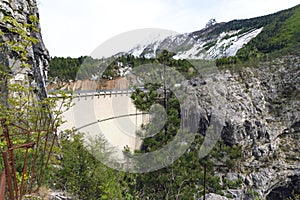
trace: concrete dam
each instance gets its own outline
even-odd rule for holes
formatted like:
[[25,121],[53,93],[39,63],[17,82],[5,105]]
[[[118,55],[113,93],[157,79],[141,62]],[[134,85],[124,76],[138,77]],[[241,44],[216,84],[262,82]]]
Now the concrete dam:
[[60,130],[72,129],[84,134],[88,138],[94,138],[101,135],[110,145],[120,150],[124,150],[124,147],[128,147],[132,151],[139,148],[141,144],[141,139],[136,134],[137,131],[141,129],[141,125],[149,122],[149,115],[137,110],[130,97],[132,90],[112,90],[110,91],[103,91],[99,92],[83,91],[74,94],[72,102],[74,105],[67,111],[63,113],[63,119],[65,122],[60,128]]

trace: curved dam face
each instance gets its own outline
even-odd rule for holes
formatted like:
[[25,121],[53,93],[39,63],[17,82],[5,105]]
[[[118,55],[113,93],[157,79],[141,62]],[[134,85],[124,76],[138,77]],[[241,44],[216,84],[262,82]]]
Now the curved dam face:
[[147,122],[149,119],[148,115],[142,113],[141,111],[137,110],[130,97],[130,94],[116,94],[112,93],[109,95],[101,95],[97,96],[89,95],[83,96],[85,95],[78,96],[73,99],[74,106],[67,111],[63,113],[63,120],[66,121],[60,128],[59,130],[74,129],[78,132],[82,133],[89,138],[95,138],[98,136],[102,136],[111,146],[123,151],[125,146],[131,150],[140,149],[141,141],[136,133],[140,128],[142,124]]

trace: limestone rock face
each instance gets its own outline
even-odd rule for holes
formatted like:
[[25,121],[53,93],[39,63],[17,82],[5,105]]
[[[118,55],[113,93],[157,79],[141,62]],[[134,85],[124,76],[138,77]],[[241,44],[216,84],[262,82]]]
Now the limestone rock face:
[[[238,145],[242,145],[242,158],[235,160],[236,167],[228,170],[228,172],[222,172],[220,176],[225,177],[229,180],[234,180],[239,178],[243,182],[241,188],[234,190],[225,191],[225,193],[237,199],[252,199],[254,193],[260,198],[274,199],[272,191],[274,191],[284,188],[286,194],[297,189],[294,183],[299,183],[300,177],[300,67],[300,56],[291,55],[275,59],[269,62],[265,62],[256,67],[233,70],[224,70],[211,76],[192,80],[190,86],[190,91],[194,91],[198,98],[199,111],[201,118],[199,124],[200,133],[206,130],[211,124],[211,120],[209,116],[213,116],[215,111],[219,117],[223,113],[223,126],[220,136],[223,142],[230,146]],[[208,85],[211,83],[218,86],[213,89]],[[213,95],[220,102],[216,104],[213,99]],[[220,112],[216,109],[216,105],[224,112]],[[283,196],[279,199],[284,199],[289,196]]]
[[[38,43],[27,48],[28,63],[31,67],[30,69],[26,69],[20,70],[20,62],[17,55],[13,52],[3,53],[2,51],[0,54],[0,58],[3,65],[10,66],[14,65],[11,72],[17,80],[22,80],[25,74],[31,74],[34,79],[32,83],[36,88],[39,97],[44,98],[46,94],[45,86],[47,78],[47,72],[49,64],[50,58],[48,51],[45,47],[42,38],[39,23],[36,28],[40,31],[37,32],[33,31],[28,31],[27,36],[29,36],[38,39]],[[39,19],[39,15],[36,0],[0,0],[0,30],[5,34],[1,37],[0,35],[0,42],[9,41],[16,36],[8,31],[9,24],[3,22],[4,16],[9,16],[14,18],[18,22],[22,24],[29,23],[30,16],[34,15]]]
[[[223,196],[222,196],[212,193],[205,195],[205,199],[208,200],[227,200],[229,199]],[[203,200],[204,198],[203,197],[199,200]]]

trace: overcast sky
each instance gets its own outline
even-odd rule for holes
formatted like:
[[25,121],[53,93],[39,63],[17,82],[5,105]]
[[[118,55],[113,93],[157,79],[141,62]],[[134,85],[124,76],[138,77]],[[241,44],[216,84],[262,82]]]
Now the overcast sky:
[[94,49],[109,39],[119,34],[136,29],[147,28],[158,28],[170,30],[182,33],[195,31],[204,28],[206,23],[209,19],[214,18],[219,22],[226,22],[235,19],[244,19],[273,13],[300,4],[300,0],[199,0],[38,0],[43,38],[51,56],[78,57],[84,55],[90,55]]

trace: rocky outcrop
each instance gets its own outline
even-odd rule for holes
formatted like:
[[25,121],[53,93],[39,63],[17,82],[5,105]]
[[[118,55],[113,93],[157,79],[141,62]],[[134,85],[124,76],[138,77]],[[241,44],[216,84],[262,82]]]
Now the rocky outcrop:
[[[228,198],[224,197],[223,196],[211,193],[206,195],[205,196],[205,200],[228,200]],[[204,200],[204,197],[203,197],[198,200]]]
[[[191,81],[190,88],[198,96],[198,100],[201,116],[199,130],[205,131],[211,122],[208,116],[212,116],[215,106],[210,96],[217,96],[218,102],[224,106],[220,107],[225,113],[223,120],[224,122],[220,137],[224,143],[232,147],[240,145],[242,149],[242,157],[234,160],[235,167],[228,167],[227,172],[221,170],[220,177],[225,177],[229,180],[241,180],[242,184],[239,189],[223,191],[225,194],[236,199],[253,199],[257,197],[261,199],[286,199],[292,191],[300,193],[298,184],[300,180],[300,70],[300,57],[293,55],[275,59],[270,62],[265,62],[256,67],[231,70],[224,70],[212,76],[201,79],[199,78]],[[212,91],[208,83],[212,80],[214,84],[220,85]]]
[[[24,79],[24,76],[28,75],[34,79],[31,83],[36,89],[36,91],[39,97],[42,98],[46,96],[45,83],[47,79],[47,72],[49,64],[50,58],[49,54],[43,42],[42,37],[40,31],[40,27],[37,23],[37,31],[32,31],[26,30],[28,36],[38,39],[38,43],[34,44],[26,49],[27,53],[28,63],[31,67],[30,69],[21,69],[21,63],[16,53],[12,51],[7,52],[1,51],[0,56],[2,64],[12,67],[11,73],[12,73],[17,81]],[[3,20],[4,16],[8,16],[12,17],[21,24],[29,23],[30,19],[30,16],[35,16],[39,19],[39,15],[36,0],[0,0],[0,30],[5,33],[1,38],[0,34],[0,42],[10,41],[18,36],[8,31],[9,25],[8,23],[4,23]]]

